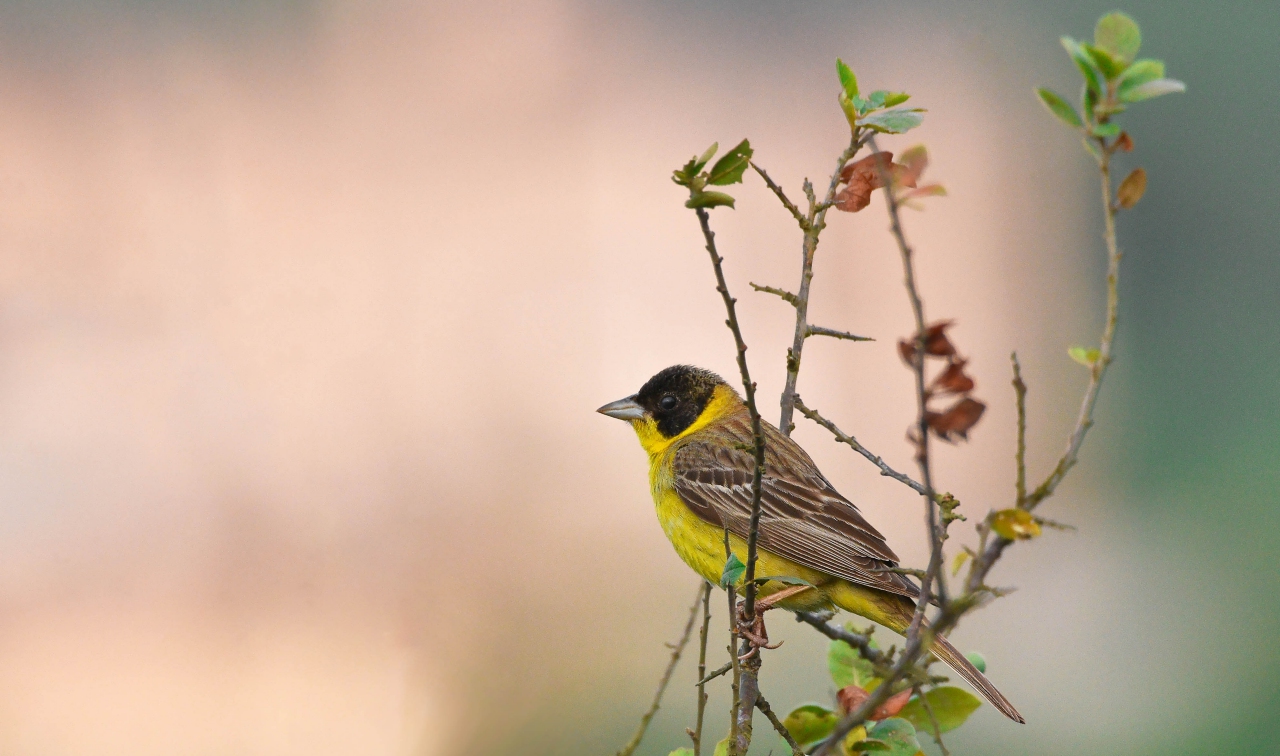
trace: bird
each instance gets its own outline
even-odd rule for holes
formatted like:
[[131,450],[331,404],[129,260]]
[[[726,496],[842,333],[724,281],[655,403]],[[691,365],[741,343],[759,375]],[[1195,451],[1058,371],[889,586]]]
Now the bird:
[[[680,558],[706,581],[718,584],[726,561],[726,539],[731,552],[745,563],[750,522],[755,461],[751,414],[738,393],[714,372],[688,365],[675,365],[656,373],[635,394],[599,407],[598,413],[630,423],[649,458],[649,480],[658,520]],[[900,562],[882,534],[869,523],[851,501],[836,491],[803,448],[766,421],[760,420],[765,445],[756,575],[783,578],[762,584],[758,596],[790,611],[850,611],[905,636],[921,591],[907,575],[892,571]],[[944,637],[937,635],[930,650],[1008,718],[1020,723],[1026,722],[1010,701]]]

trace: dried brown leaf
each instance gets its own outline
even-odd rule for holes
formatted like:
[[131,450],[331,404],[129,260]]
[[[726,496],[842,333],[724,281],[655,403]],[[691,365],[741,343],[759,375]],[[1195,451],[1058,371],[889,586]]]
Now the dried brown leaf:
[[953,319],[934,323],[926,328],[924,335],[925,354],[936,356],[951,356],[955,354],[956,350],[947,337],[945,331],[954,324]]
[[903,339],[898,342],[898,350],[901,358],[908,367],[914,367],[915,345],[910,341]]
[[1131,136],[1126,132],[1121,132],[1114,145],[1116,149],[1125,152],[1131,152],[1134,148],[1134,142]]
[[966,440],[968,431],[979,421],[985,410],[985,404],[970,397],[964,397],[943,412],[926,412],[926,422],[939,438],[953,443],[957,438]]
[[1132,208],[1142,197],[1145,192],[1147,181],[1145,170],[1139,167],[1134,169],[1122,182],[1117,191],[1117,199],[1121,207],[1125,209]]
[[948,363],[947,367],[932,382],[930,389],[931,393],[942,395],[949,394],[962,394],[972,390],[975,386],[973,379],[964,373],[964,367],[968,364],[966,360],[957,358]]
[[915,178],[906,177],[906,167],[892,163],[893,154],[889,152],[881,152],[866,157],[845,166],[840,175],[840,181],[846,185],[835,197],[835,207],[846,212],[857,212],[869,205],[872,192],[884,186],[884,175],[887,171],[895,182],[912,188],[916,185]]
[[[892,696],[881,705],[872,711],[868,717],[869,720],[878,721],[892,717],[899,713],[911,697],[913,690],[908,688]],[[847,715],[860,706],[871,696],[868,691],[856,685],[849,685],[837,692],[837,700],[842,712]]]

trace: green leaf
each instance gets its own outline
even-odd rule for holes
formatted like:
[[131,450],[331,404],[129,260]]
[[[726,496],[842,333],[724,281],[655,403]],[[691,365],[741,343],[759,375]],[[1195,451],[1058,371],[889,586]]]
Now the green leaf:
[[868,105],[872,109],[878,109],[886,106],[886,99],[890,93],[886,90],[878,90],[869,94],[867,98]]
[[722,186],[741,182],[744,173],[749,164],[753,151],[749,144],[749,140],[745,139],[720,158],[710,170],[708,177],[709,184]]
[[[837,640],[831,642],[828,652],[828,668],[836,688],[841,689],[851,685],[856,685],[871,690],[869,686],[876,678],[874,668],[870,661],[866,660],[851,646],[843,641]],[[857,632],[850,622],[845,627],[852,632]],[[878,648],[875,640],[871,638],[871,647]]]
[[883,720],[870,729],[868,733],[869,738],[884,742],[889,748],[883,752],[888,756],[915,756],[921,749],[917,739],[915,727],[907,720],[900,717],[894,717]]
[[825,738],[834,730],[840,719],[838,714],[817,704],[805,704],[794,709],[783,721],[783,725],[797,742],[804,745],[818,741]]
[[1131,64],[1124,72],[1118,81],[1118,93],[1123,93],[1124,90],[1152,81],[1163,78],[1165,74],[1165,67],[1163,61],[1152,59],[1140,59]]
[[904,93],[891,93],[886,96],[884,103],[884,107],[892,107],[900,104],[910,99],[911,95]]
[[855,742],[848,744],[846,750],[852,752],[883,752],[891,750],[891,746],[884,741],[872,738],[864,738]]
[[703,208],[708,209],[720,206],[727,206],[734,209],[735,199],[731,196],[722,192],[710,191],[699,191],[686,201],[685,206],[690,209]]
[[1065,124],[1075,128],[1083,128],[1083,123],[1078,113],[1061,97],[1047,88],[1038,88],[1036,92],[1039,98],[1049,111]]
[[1135,86],[1126,89],[1119,97],[1121,101],[1129,103],[1142,101],[1167,94],[1185,92],[1187,86],[1183,82],[1172,79],[1158,79]]
[[1107,51],[1084,42],[1081,46],[1097,68],[1107,80],[1114,80],[1126,70],[1127,62],[1115,58]]
[[1078,346],[1068,348],[1068,355],[1076,362],[1087,367],[1091,367],[1095,364],[1100,355],[1099,349],[1088,349]]
[[702,169],[710,159],[714,156],[718,149],[718,142],[714,142],[696,161],[691,173],[696,173]]
[[1060,37],[1061,43],[1077,66],[1085,80],[1087,86],[1097,95],[1106,92],[1101,73],[1079,43],[1067,36]]
[[985,673],[987,669],[986,659],[978,652],[970,652],[965,655],[966,659],[980,672]]
[[837,60],[837,70],[842,88],[847,97],[851,99],[857,97],[859,93],[857,81],[855,74],[839,57]]
[[725,738],[717,743],[713,752],[713,756],[728,756],[729,737],[727,735]]
[[1101,17],[1096,24],[1094,34],[1094,44],[1127,64],[1133,61],[1141,47],[1141,36],[1139,27],[1128,15],[1117,11]]
[[756,583],[762,585],[767,582],[772,581],[783,583],[789,585],[799,585],[812,586],[813,584],[799,577],[789,576],[768,576],[754,578]]
[[684,747],[673,750],[667,756],[693,756],[694,752],[692,748]]
[[839,94],[838,99],[840,106],[845,115],[848,122],[852,128],[856,128],[857,123],[860,113],[856,104],[843,90]]
[[[722,575],[720,581],[720,586],[726,588],[739,582],[745,572],[746,566],[735,554],[731,553],[727,559],[722,570]],[[703,194],[720,194],[716,192],[706,192]]]
[[894,108],[868,114],[858,120],[858,124],[872,129],[878,132],[897,134],[904,133],[920,125],[923,119],[923,110],[916,108]]
[[1104,124],[1098,124],[1092,127],[1092,133],[1097,136],[1108,138],[1118,136],[1121,131],[1120,125],[1113,123],[1108,123]]
[[[981,704],[980,700],[966,690],[952,686],[936,687],[925,693],[925,698],[942,734],[962,725],[967,719]],[[912,723],[918,731],[934,735],[933,721],[920,698],[916,696],[897,715]]]

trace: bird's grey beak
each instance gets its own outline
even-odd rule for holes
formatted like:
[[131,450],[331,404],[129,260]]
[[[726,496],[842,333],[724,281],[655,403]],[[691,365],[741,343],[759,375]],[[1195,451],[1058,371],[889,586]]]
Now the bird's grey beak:
[[634,395],[607,404],[599,408],[597,412],[617,419],[629,421],[644,419],[645,414],[644,408],[637,404]]

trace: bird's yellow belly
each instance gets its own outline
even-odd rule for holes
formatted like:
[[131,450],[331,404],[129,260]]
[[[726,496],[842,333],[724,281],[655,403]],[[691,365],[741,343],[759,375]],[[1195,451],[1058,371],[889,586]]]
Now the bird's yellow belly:
[[[703,578],[714,584],[719,583],[726,558],[724,539],[725,531],[704,521],[688,508],[672,488],[654,487],[654,497],[658,518],[663,529],[681,559]],[[780,606],[791,610],[806,611],[829,608],[831,603],[826,590],[834,582],[843,582],[760,548],[757,558],[756,576],[782,576],[799,578],[813,585],[816,589],[804,591],[781,602]],[[731,533],[729,537],[729,549],[745,564],[747,557],[747,545],[745,539]],[[763,597],[789,586],[783,582],[772,581],[761,586],[759,595]]]

